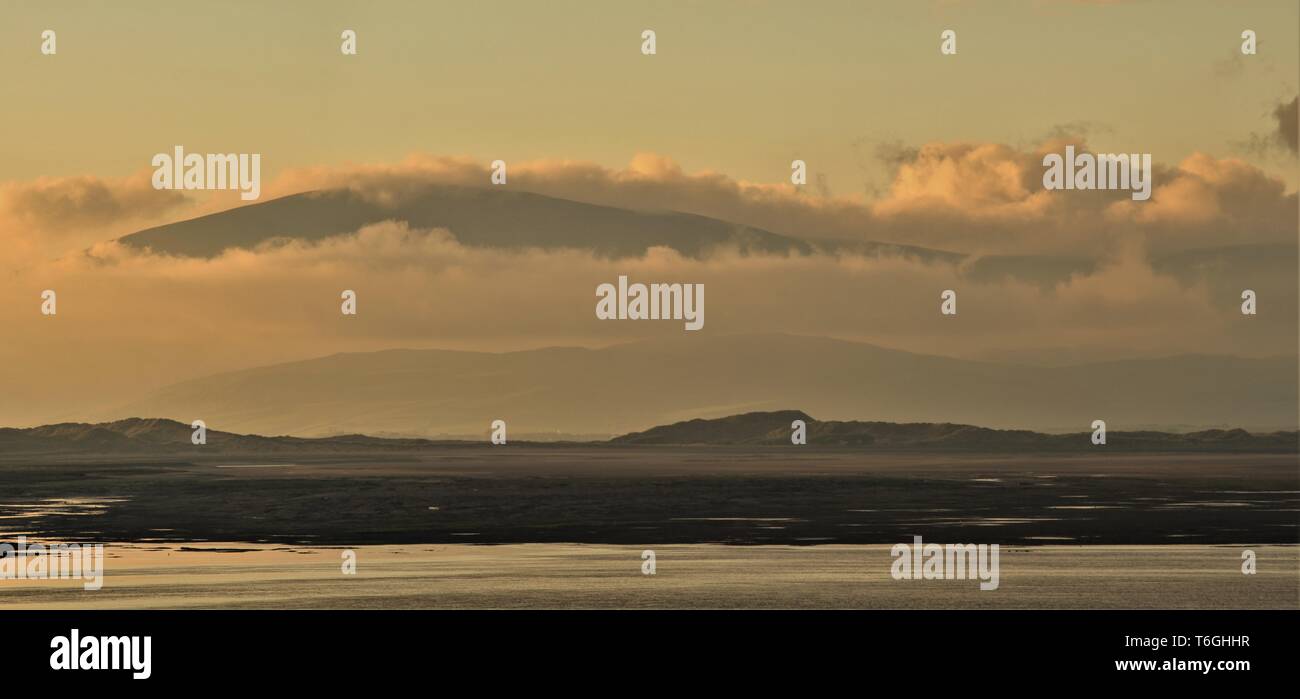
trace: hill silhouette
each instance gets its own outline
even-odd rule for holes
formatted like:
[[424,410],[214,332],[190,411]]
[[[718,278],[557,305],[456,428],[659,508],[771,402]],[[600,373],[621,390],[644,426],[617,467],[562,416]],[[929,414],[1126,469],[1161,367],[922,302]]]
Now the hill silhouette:
[[[427,184],[392,204],[383,204],[350,189],[304,192],[183,221],[150,228],[120,238],[122,244],[174,255],[212,257],[229,248],[249,248],[279,238],[313,240],[353,232],[367,225],[388,221],[403,222],[416,229],[447,228],[459,243],[469,246],[509,248],[582,249],[607,257],[636,256],[655,246],[669,247],[686,256],[697,257],[718,246],[732,246],[744,252],[807,254],[817,249],[810,242],[758,228],[698,215],[668,211],[639,211],[584,203],[517,190]],[[963,256],[919,247],[864,241],[820,244],[823,249],[842,249],[871,254],[891,253],[954,261]]]
[[[800,410],[743,413],[716,419],[693,419],[600,441],[563,443],[570,447],[681,446],[791,446],[791,421],[805,420],[809,447],[859,448],[865,450],[954,450],[984,452],[1057,452],[1094,450],[1089,434],[1046,434],[1022,430],[998,430],[959,424],[818,421]],[[413,452],[437,448],[487,446],[487,441],[386,438],[355,434],[314,438],[241,434],[207,429],[205,445],[191,443],[192,427],[172,420],[133,418],[104,423],[64,423],[21,429],[0,427],[0,452],[9,457],[68,454],[103,458],[141,456],[199,457],[203,456],[262,455],[276,456]],[[1297,451],[1298,432],[1251,433],[1237,429],[1179,433],[1110,431],[1106,451],[1132,451],[1285,453]]]
[[[710,420],[694,419],[616,437],[610,442],[631,445],[791,445],[792,421],[803,420],[806,426],[807,445],[880,449],[948,449],[968,451],[1054,451],[1083,450],[1093,447],[1090,432],[1067,434],[1047,434],[1025,430],[1000,430],[952,423],[907,423],[844,421],[818,421],[800,410],[749,413]],[[1125,451],[1208,451],[1287,452],[1296,451],[1300,433],[1284,431],[1260,434],[1253,434],[1239,429],[1174,433],[1147,431],[1108,431],[1105,449]]]

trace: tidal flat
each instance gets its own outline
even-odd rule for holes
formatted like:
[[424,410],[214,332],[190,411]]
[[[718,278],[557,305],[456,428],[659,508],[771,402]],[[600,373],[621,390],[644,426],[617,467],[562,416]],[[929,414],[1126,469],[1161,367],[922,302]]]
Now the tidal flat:
[[[1296,609],[1300,604],[1300,546],[1256,546],[1256,575],[1242,574],[1241,547],[1192,545],[1134,546],[1033,546],[1002,549],[998,590],[980,591],[977,580],[894,580],[889,545],[756,546],[655,545],[655,574],[643,574],[643,547],[579,544],[361,546],[354,549],[210,543],[206,544],[107,544],[103,589],[86,592],[76,580],[0,580],[0,609],[987,609]],[[343,574],[344,551],[355,553],[355,575]]]
[[[444,446],[402,456],[280,454],[249,459],[0,460],[0,539],[105,544],[104,589],[85,592],[75,580],[0,580],[0,608],[313,608],[918,609],[1297,608],[1300,604],[1300,478],[1293,454],[1085,454],[885,453],[848,449],[788,450],[740,447],[510,446]],[[929,543],[1000,545],[999,588],[982,592],[978,580],[893,580],[890,547],[918,536]],[[646,549],[656,554],[655,575],[641,574]],[[1256,554],[1255,575],[1241,573],[1246,549]],[[356,554],[356,575],[343,575],[344,552]]]
[[1294,454],[1084,454],[884,453],[859,450],[703,447],[443,446],[407,455],[283,455],[240,461],[227,458],[94,461],[58,460],[0,462],[0,541],[22,535],[58,541],[123,542],[232,541],[295,545],[584,543],[629,545],[704,544],[769,545],[894,544],[922,535],[927,541],[1010,545],[1293,544],[1300,541],[1300,475]]

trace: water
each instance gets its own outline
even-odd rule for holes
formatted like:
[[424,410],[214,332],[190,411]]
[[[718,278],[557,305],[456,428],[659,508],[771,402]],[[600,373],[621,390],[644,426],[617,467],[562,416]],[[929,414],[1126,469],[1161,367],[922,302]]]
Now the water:
[[[486,546],[463,544],[355,547],[357,575],[341,574],[342,548],[210,543],[122,544],[108,546],[103,590],[84,592],[76,581],[0,581],[0,608],[373,608],[643,608],[874,609],[1029,608],[1033,609],[1178,608],[1196,609],[1299,608],[1300,547],[1289,545],[1256,546],[1258,574],[1241,574],[1241,546],[1190,545],[1096,546],[1057,545],[1002,547],[999,589],[981,592],[975,580],[893,580],[889,574],[892,559],[885,545],[735,546],[703,544],[648,546],[537,544]],[[648,547],[656,551],[657,575],[643,576],[641,552]]]

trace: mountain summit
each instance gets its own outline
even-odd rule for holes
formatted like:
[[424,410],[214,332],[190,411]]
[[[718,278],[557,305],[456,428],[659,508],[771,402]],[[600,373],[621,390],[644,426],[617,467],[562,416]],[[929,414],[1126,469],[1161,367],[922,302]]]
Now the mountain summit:
[[416,229],[446,228],[463,245],[504,248],[585,249],[607,257],[638,255],[655,246],[665,246],[692,257],[720,245],[732,245],[749,252],[807,253],[812,251],[810,244],[764,230],[695,215],[672,212],[640,212],[561,199],[516,190],[429,185],[388,206],[352,190],[342,189],[301,193],[145,230],[121,238],[124,244],[176,255],[210,257],[232,247],[249,248],[276,238],[315,240],[356,231],[364,226],[386,221],[403,222]]

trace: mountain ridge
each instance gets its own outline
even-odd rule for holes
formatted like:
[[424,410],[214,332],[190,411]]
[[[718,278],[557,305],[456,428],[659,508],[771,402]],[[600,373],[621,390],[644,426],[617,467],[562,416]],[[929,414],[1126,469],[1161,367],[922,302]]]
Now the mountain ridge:
[[1300,431],[1253,433],[1238,428],[1176,433],[1143,430],[1107,432],[1107,445],[1093,445],[1090,432],[1058,434],[1048,434],[1026,430],[998,430],[972,425],[948,423],[905,423],[874,421],[819,421],[803,412],[788,410],[750,413],[709,420],[694,419],[615,437],[610,443],[633,445],[717,445],[762,446],[792,445],[793,420],[805,421],[807,445],[901,449],[919,448],[973,450],[977,449],[1058,451],[1097,446],[1120,450],[1166,450],[1293,451],[1300,449]]
[[320,240],[386,221],[402,222],[414,229],[447,229],[458,242],[467,246],[554,249],[588,249],[601,256],[614,258],[643,255],[650,247],[667,246],[688,257],[701,257],[716,247],[729,246],[745,253],[810,254],[816,250],[901,255],[956,261],[965,257],[957,253],[901,244],[870,241],[825,241],[817,243],[752,226],[696,214],[673,211],[645,211],[587,203],[520,190],[426,184],[391,202],[382,204],[352,189],[342,188],[302,192],[138,231],[117,239],[124,245],[169,254],[194,257],[213,257],[230,248],[249,249],[276,239]]
[[595,348],[559,347],[498,353],[432,349],[345,353],[210,375],[173,384],[129,403],[73,418],[102,422],[130,415],[154,415],[187,422],[197,418],[241,432],[318,436],[342,432],[426,437],[450,434],[485,434],[492,420],[506,419],[512,433],[623,434],[696,417],[711,418],[798,405],[827,420],[854,419],[908,422],[945,422],[1053,432],[1086,429],[1094,419],[1104,419],[1115,429],[1127,425],[1165,429],[1173,425],[1192,429],[1236,427],[1262,432],[1296,425],[1296,364],[1289,358],[1250,359],[1215,355],[1182,355],[1162,360],[1125,360],[1056,367],[1029,366],[918,354],[845,340],[780,334],[715,335],[707,333],[665,336]]
[[[1047,434],[1025,430],[996,430],[977,426],[946,423],[900,423],[865,421],[819,421],[799,410],[753,412],[712,419],[692,419],[599,441],[551,443],[512,441],[514,445],[586,447],[595,448],[701,446],[791,447],[791,421],[798,419],[806,422],[808,447],[847,448],[881,451],[949,451],[1003,453],[1065,452],[1098,449],[1125,452],[1291,453],[1299,450],[1300,432],[1251,433],[1240,429],[1203,431],[1183,434],[1146,431],[1110,431],[1106,446],[1092,445],[1089,433]],[[207,428],[205,445],[191,444],[192,427],[173,420],[154,418],[129,418],[105,423],[59,423],[29,428],[0,428],[0,452],[10,459],[36,455],[73,455],[109,458],[116,456],[228,457],[233,456],[297,456],[411,452],[443,447],[474,447],[499,448],[485,439],[477,441],[379,437],[357,434],[310,438],[243,434]]]

